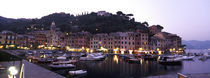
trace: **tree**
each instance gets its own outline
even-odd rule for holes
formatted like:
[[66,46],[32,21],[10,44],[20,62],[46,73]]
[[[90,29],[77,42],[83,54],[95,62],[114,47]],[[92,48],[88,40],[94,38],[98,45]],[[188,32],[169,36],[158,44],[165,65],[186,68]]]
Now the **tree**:
[[141,23],[144,25],[148,27],[149,26],[148,22],[144,21],[146,22]]
[[121,11],[117,11],[116,14],[120,16],[124,16],[125,14]]

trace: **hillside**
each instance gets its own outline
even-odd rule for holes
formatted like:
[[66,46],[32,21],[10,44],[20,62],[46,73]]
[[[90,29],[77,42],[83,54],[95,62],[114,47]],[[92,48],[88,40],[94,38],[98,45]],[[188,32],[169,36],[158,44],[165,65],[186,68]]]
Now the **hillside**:
[[210,47],[210,41],[200,41],[192,40],[188,41],[184,40],[183,39],[182,44],[185,44],[187,49],[209,49]]
[[49,29],[51,22],[54,21],[56,22],[56,26],[62,30],[60,31],[67,32],[77,32],[86,31],[90,32],[94,34],[99,33],[107,33],[121,31],[134,31],[138,29],[148,32],[148,28],[145,24],[147,22],[142,23],[138,22],[136,22],[134,18],[132,18],[130,17],[134,15],[132,14],[125,14],[120,11],[119,11],[115,14],[110,14],[110,16],[98,16],[97,13],[93,12],[89,14],[86,14],[75,16],[71,14],[65,13],[54,13],[43,17],[39,19],[36,18],[32,19],[14,19],[10,18],[0,17],[0,31],[5,30],[9,30],[13,31],[17,33],[26,33],[31,31],[40,30],[45,30]]

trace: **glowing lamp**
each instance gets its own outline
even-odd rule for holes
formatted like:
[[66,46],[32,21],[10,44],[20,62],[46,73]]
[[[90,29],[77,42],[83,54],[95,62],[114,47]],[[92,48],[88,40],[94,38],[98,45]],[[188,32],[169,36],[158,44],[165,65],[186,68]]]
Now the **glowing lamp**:
[[16,75],[18,72],[18,71],[15,66],[11,66],[9,69],[10,74],[12,75]]

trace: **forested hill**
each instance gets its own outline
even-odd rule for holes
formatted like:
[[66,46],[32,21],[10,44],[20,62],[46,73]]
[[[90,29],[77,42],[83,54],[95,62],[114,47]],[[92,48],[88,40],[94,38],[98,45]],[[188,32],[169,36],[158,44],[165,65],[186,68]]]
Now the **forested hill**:
[[125,31],[134,31],[138,29],[143,31],[148,32],[148,23],[146,22],[140,23],[142,22],[136,22],[134,18],[133,19],[133,14],[124,14],[123,12],[119,11],[114,14],[108,13],[111,15],[107,16],[101,16],[94,12],[87,14],[78,15],[76,16],[71,14],[65,13],[54,13],[43,17],[39,19],[35,18],[36,19],[23,19],[25,18],[20,19],[16,19],[1,17],[0,15],[0,31],[5,30],[9,30],[13,31],[17,33],[26,33],[32,31],[41,30],[45,30],[49,29],[51,22],[53,21],[55,22],[57,27],[61,29],[61,31],[66,32],[76,32],[87,31],[93,33],[91,34],[102,33],[107,33],[120,31],[124,32]]

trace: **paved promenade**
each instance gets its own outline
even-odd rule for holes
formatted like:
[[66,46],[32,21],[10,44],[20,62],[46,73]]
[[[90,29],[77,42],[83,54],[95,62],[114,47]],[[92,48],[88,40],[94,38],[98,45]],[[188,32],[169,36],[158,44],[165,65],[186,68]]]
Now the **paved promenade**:
[[[23,65],[24,63],[25,69],[25,78],[66,78],[62,76],[49,70],[35,64],[29,62],[25,60],[22,60]],[[9,62],[0,62],[0,64],[4,66],[4,67],[8,69],[8,67],[13,65],[14,64],[20,72],[20,63],[22,62],[18,61],[11,61]],[[0,76],[0,78],[8,78],[6,77],[8,73],[9,72],[4,72],[4,75],[3,72]],[[15,76],[18,78],[19,78],[19,75]]]

